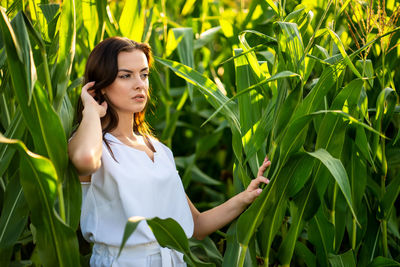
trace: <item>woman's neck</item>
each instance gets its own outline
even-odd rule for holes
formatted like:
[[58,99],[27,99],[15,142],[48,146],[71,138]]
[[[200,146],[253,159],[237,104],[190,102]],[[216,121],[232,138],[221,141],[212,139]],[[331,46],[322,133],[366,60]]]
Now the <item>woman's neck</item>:
[[137,138],[137,134],[133,131],[134,121],[134,114],[118,114],[118,124],[115,129],[113,129],[110,133],[115,136],[118,137],[128,138],[132,140],[134,140]]

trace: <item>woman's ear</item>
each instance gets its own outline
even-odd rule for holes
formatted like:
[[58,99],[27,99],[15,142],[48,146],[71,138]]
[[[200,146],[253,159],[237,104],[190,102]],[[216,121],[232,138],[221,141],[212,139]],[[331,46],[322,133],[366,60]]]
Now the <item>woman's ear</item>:
[[104,95],[105,95],[105,89],[103,89],[105,88],[101,89],[101,94]]

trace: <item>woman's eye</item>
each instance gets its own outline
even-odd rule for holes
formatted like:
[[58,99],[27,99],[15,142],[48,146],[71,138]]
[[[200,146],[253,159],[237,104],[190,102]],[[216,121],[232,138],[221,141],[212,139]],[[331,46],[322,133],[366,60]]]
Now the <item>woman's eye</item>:
[[122,79],[126,79],[130,78],[131,75],[129,74],[123,74],[125,75],[121,75],[118,77]]
[[149,74],[148,73],[144,73],[142,74],[141,75],[142,79],[144,79],[148,78]]

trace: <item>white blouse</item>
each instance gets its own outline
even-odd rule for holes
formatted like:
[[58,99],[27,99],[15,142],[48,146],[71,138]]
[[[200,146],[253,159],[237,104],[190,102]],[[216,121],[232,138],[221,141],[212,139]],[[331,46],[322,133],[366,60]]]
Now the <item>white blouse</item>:
[[[133,216],[141,216],[147,218],[159,217],[163,219],[172,218],[179,223],[189,238],[193,233],[193,220],[181,180],[177,171],[171,150],[155,139],[150,139],[155,150],[153,162],[145,152],[126,145],[108,132],[105,136],[117,161],[114,160],[104,142],[101,160],[101,167],[92,175],[90,184],[83,186],[83,196],[81,218],[81,228],[84,238],[90,242],[101,243],[113,246],[120,246],[127,219]],[[126,246],[132,246],[152,242],[155,238],[146,221],[142,221],[127,241]]]

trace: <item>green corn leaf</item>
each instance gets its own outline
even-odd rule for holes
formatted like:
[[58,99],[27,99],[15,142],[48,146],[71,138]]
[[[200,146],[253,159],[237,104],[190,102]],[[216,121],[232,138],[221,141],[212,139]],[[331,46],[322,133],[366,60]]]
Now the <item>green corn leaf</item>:
[[[99,25],[104,25],[105,22],[105,30],[109,36],[123,35],[122,34],[116,22],[112,17],[112,14],[106,10],[109,8],[108,3],[107,1],[95,1],[96,3],[97,14],[99,19]],[[102,31],[98,31],[97,34],[97,39],[101,41],[104,37],[104,30]]]
[[[26,128],[23,122],[22,114],[21,113],[18,109],[10,125],[4,135],[9,138],[14,139],[21,139],[24,133]],[[3,175],[8,168],[9,165],[15,153],[15,149],[11,147],[6,144],[0,144],[0,177],[3,177]]]
[[[173,29],[172,29],[175,39],[179,39],[182,35],[182,40],[178,43],[177,48],[179,58],[181,63],[194,69],[194,58],[193,54],[194,48],[194,44],[193,29],[191,28],[175,28]],[[190,100],[191,99],[192,101],[193,97],[193,86],[194,85],[189,82],[187,82],[188,86]]]
[[307,95],[297,110],[293,113],[292,121],[300,117],[313,112],[317,110],[320,106],[322,101],[324,100],[324,96],[330,91],[337,81],[343,70],[343,65],[339,64],[325,68],[319,79],[317,83]]
[[27,222],[29,210],[20,183],[18,175],[14,175],[11,179],[6,188],[0,221],[0,248],[3,249],[8,247],[12,247],[18,239],[25,227]]
[[[258,127],[259,124],[257,123],[262,112],[262,108],[264,103],[262,95],[261,95],[254,91],[247,94],[244,94],[238,97],[239,119],[241,127],[241,131],[243,134],[242,141],[245,152],[247,152],[250,147],[249,143]],[[241,57],[236,59],[235,60],[235,72],[237,93],[239,93],[246,88],[257,82],[256,78],[245,57]],[[258,162],[257,155],[248,158],[253,175],[256,175],[259,164]],[[234,54],[236,55],[241,54],[242,50],[235,49]],[[262,146],[257,148],[262,149]]]
[[274,1],[270,0],[264,0],[272,9],[276,14],[277,15],[279,15],[279,11],[277,6],[275,5]]
[[[8,25],[10,33],[12,31],[18,41],[14,41],[16,51],[20,60],[26,64],[23,65],[24,69],[23,73],[23,78],[26,82],[26,87],[19,90],[24,90],[28,96],[27,100],[27,104],[30,105],[32,97],[33,88],[37,78],[36,70],[33,59],[33,55],[31,50],[31,46],[29,40],[29,36],[25,26],[22,13],[18,13],[16,17],[12,20],[11,24],[12,28]],[[4,22],[8,23],[7,22],[7,18],[3,16]],[[12,72],[10,76],[13,76]],[[5,43],[7,44],[10,40]]]
[[75,53],[76,29],[76,25],[75,0],[68,0],[63,2],[61,9],[60,23],[59,30],[59,47],[57,57],[57,62],[55,72],[52,78],[52,84],[56,86],[52,89],[57,91],[54,93],[55,97],[53,105],[57,113],[61,108],[62,102],[66,93],[71,72],[73,60]]
[[320,265],[328,265],[327,257],[330,253],[334,253],[334,248],[333,248],[335,228],[326,218],[323,213],[322,208],[320,208],[315,216],[311,220],[309,227],[308,233],[310,242],[313,244],[316,249],[316,256]]
[[126,37],[135,41],[140,42],[143,40],[143,34],[145,26],[145,9],[147,1],[126,0],[119,22],[120,29],[122,34]]
[[[51,82],[50,73],[48,65],[48,61],[47,57],[46,48],[43,40],[39,33],[35,30],[31,23],[24,13],[22,13],[25,24],[26,27],[29,34],[34,41],[38,46],[41,53],[42,65],[42,71],[44,74],[44,78],[42,78],[42,84],[46,84],[48,94],[50,102],[52,102],[53,98],[53,91]],[[42,76],[40,74],[39,76],[39,81]]]
[[389,258],[381,257],[383,256],[379,256],[374,259],[373,260],[373,261],[368,264],[368,267],[399,267],[400,265],[400,263],[399,262]]
[[65,205],[64,210],[65,208],[65,221],[75,232],[78,228],[80,220],[81,210],[80,208],[82,204],[82,189],[80,181],[75,169],[75,168],[70,161],[67,169],[63,185],[63,196]]
[[150,228],[153,232],[155,236],[158,243],[163,247],[167,247],[178,251],[184,254],[184,258],[187,263],[191,266],[207,266],[211,267],[216,265],[212,263],[205,263],[199,260],[191,251],[189,247],[189,242],[184,231],[181,227],[176,221],[171,218],[161,219],[157,217],[148,219],[141,217],[131,217],[128,221],[125,227],[123,238],[120,249],[119,254],[120,254],[130,235],[134,232],[138,225],[142,220],[145,220]]
[[348,250],[348,251],[344,253],[339,255],[335,255],[333,254],[329,255],[328,259],[332,267],[356,267],[356,264],[353,252],[352,250]]
[[0,135],[0,142],[14,146],[18,150],[21,157],[20,168],[20,179],[24,194],[25,199],[29,199],[28,204],[31,214],[30,218],[37,231],[36,238],[39,256],[44,266],[79,266],[79,254],[77,238],[74,231],[63,222],[60,219],[55,213],[53,208],[56,194],[57,182],[57,175],[53,164],[47,159],[28,150],[22,142],[14,139],[8,139]]
[[362,76],[361,75],[353,64],[350,58],[347,54],[344,47],[342,42],[341,41],[339,36],[334,32],[330,29],[328,27],[328,31],[331,37],[337,46],[340,52],[343,57],[344,61],[358,78],[362,78]]
[[348,177],[345,169],[340,160],[334,158],[324,149],[319,149],[314,152],[306,152],[310,155],[316,158],[322,162],[329,171],[339,186],[354,217],[357,222],[357,217],[354,211],[352,198],[351,195],[351,191]]
[[206,31],[201,33],[199,38],[197,38],[194,42],[194,49],[196,50],[210,43],[217,35],[221,30],[221,26],[217,26],[212,28],[211,28]]
[[[99,20],[99,15],[98,17],[97,11],[96,2],[102,2],[104,1],[99,1],[90,0],[86,1],[82,1],[82,14],[84,14],[84,16],[82,16],[83,24],[87,31],[87,39],[88,47],[91,51],[94,48],[98,31],[99,33],[98,27],[103,25],[101,24]],[[79,13],[76,15],[81,16]]]
[[[237,240],[236,235],[237,224],[236,221],[232,223],[227,232],[226,242],[227,242],[226,250],[224,256],[222,264],[222,267],[225,267],[238,266],[239,260],[239,255],[241,254],[242,250],[242,249]],[[249,250],[247,250],[244,260],[244,266],[256,266],[254,262],[254,258],[251,257]]]
[[289,197],[293,197],[302,188],[309,178],[314,164],[314,159],[302,153],[300,153],[292,156],[286,165],[281,168],[280,171],[274,179],[275,181],[268,195],[269,203],[265,206],[267,207],[264,216],[263,228],[269,230],[264,230],[263,238],[265,241],[265,259],[268,259],[271,252],[271,246],[275,236],[282,224],[282,221],[287,209],[287,204]]
[[[41,154],[48,155],[55,165],[58,172],[58,176],[62,178],[68,162],[67,151],[66,138],[61,125],[59,118],[52,108],[48,99],[42,89],[36,84],[32,96],[33,102],[28,106],[29,100],[28,95],[23,88],[29,88],[28,78],[21,79],[21,73],[25,74],[25,62],[19,60],[18,53],[19,41],[11,37],[14,36],[10,23],[9,25],[3,11],[2,13],[2,19],[0,23],[2,28],[3,40],[7,40],[5,44],[7,51],[7,61],[10,69],[16,70],[10,73],[14,91],[18,102],[20,105],[24,120],[34,140],[36,150]],[[16,15],[19,18],[17,26],[20,28],[25,28],[22,16]],[[28,37],[24,42],[30,41]],[[29,50],[24,53],[31,53]]]
[[297,243],[296,241],[295,254],[298,255],[302,260],[303,258],[305,262],[308,267],[316,267],[316,257],[310,250],[306,245],[299,241]]
[[273,115],[274,103],[270,102],[264,111],[259,121],[257,121],[252,129],[255,128],[255,131],[248,131],[242,138],[243,144],[247,158],[247,160],[252,158],[257,152],[263,149],[263,144],[271,132],[273,125]]
[[[164,65],[170,68],[179,76],[191,83],[195,85],[206,98],[209,103],[216,109],[217,109],[226,102],[227,102],[228,98],[224,95],[221,92],[215,84],[209,79],[191,68],[180,63],[156,57],[155,56],[155,60]],[[234,131],[240,132],[240,125],[238,121],[237,108],[234,103],[230,103],[230,104],[223,107],[221,111],[225,117],[231,124],[231,130]]]
[[387,220],[389,219],[391,211],[394,206],[396,199],[398,199],[400,192],[400,174],[393,178],[393,179],[387,187],[386,189],[386,193],[384,195],[382,199],[381,204],[382,211],[384,215],[384,219]]
[[277,22],[277,26],[278,25],[282,31],[279,41],[282,52],[286,54],[288,59],[286,63],[288,70],[299,74],[303,79],[305,68],[305,64],[301,64],[303,58],[305,57],[304,52],[304,47],[302,39],[300,34],[298,30],[297,24],[288,22]]
[[379,93],[377,100],[376,105],[375,124],[374,122],[375,128],[379,131],[385,131],[391,119],[394,112],[397,100],[397,95],[395,90],[391,88],[386,88]]
[[209,260],[206,262],[211,262],[215,263],[216,266],[221,266],[222,264],[222,256],[212,239],[210,237],[206,237],[206,238],[202,240],[198,240],[194,238],[189,239],[189,245],[192,251],[196,256],[197,253],[197,257],[201,256],[202,259],[206,258]]
[[283,71],[281,72],[276,74],[260,82],[240,91],[236,95],[229,99],[225,102],[218,108],[216,110],[203,124],[204,125],[205,124],[213,118],[220,112],[224,109],[226,105],[230,103],[235,99],[245,94],[250,92],[260,86],[280,79],[296,77],[301,77],[297,74],[289,71]]
[[129,218],[128,222],[127,222],[125,227],[123,236],[121,244],[118,255],[119,257],[128,239],[133,233],[136,229],[138,225],[144,218],[142,217],[131,217],[133,218]]

